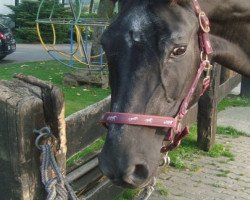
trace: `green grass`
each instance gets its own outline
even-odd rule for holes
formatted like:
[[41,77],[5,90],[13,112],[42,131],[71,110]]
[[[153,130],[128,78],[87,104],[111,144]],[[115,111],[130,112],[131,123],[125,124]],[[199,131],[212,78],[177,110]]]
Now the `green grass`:
[[135,196],[141,191],[138,189],[125,189],[127,190],[123,190],[125,191],[117,197],[116,200],[131,200],[135,198]]
[[197,141],[197,129],[195,125],[193,125],[190,129],[190,133],[186,138],[182,140],[182,142],[180,146],[174,150],[169,152],[169,154],[171,161],[171,166],[172,166],[178,169],[182,169],[187,168],[187,166],[185,160],[189,160],[199,156],[200,155],[204,154],[204,152],[199,149],[198,150]]
[[187,138],[183,139],[182,144],[176,149],[170,152],[169,151],[169,155],[171,160],[171,166],[172,166],[178,169],[188,169],[193,171],[197,171],[197,166],[191,166],[187,164],[186,160],[190,160],[192,161],[193,159],[203,155],[204,156],[216,157],[220,157],[221,156],[226,157],[233,161],[234,157],[234,156],[230,149],[226,147],[222,144],[215,144],[211,149],[209,152],[205,152],[199,149],[197,145],[197,130],[196,125],[193,125],[190,129],[190,133],[187,137]]
[[217,130],[217,134],[226,135],[232,137],[237,138],[241,136],[244,136],[249,137],[249,135],[244,132],[240,131],[237,130],[231,127],[218,127]]
[[250,98],[233,97],[232,97],[226,97],[228,98],[224,98],[218,105],[218,111],[220,111],[224,110],[228,107],[236,107],[240,106],[244,107],[246,106],[250,106]]
[[96,140],[96,141],[87,147],[83,150],[77,153],[69,158],[66,163],[67,167],[69,167],[75,164],[78,160],[91,154],[94,152],[95,152],[101,149],[103,146],[105,139],[105,137],[103,137]]
[[162,195],[164,196],[168,196],[169,195],[169,191],[165,184],[162,182],[157,180],[156,186],[155,187],[158,192]]
[[47,61],[43,62],[36,62],[13,64],[9,64],[1,65],[0,70],[0,79],[8,80],[12,79],[13,75],[20,73],[27,75],[31,75],[36,77],[42,80],[49,81],[61,88],[63,90],[65,97],[65,116],[67,116],[86,107],[107,97],[110,93],[109,89],[104,90],[104,89],[92,86],[78,87],[72,87],[63,85],[63,74],[72,71],[72,69],[61,64],[56,61]]
[[226,147],[222,144],[215,144],[212,148],[207,154],[211,157],[218,157],[223,156],[229,158],[230,160],[234,160],[234,156],[232,152],[231,152],[229,148]]
[[227,177],[230,172],[231,171],[227,170],[220,169],[218,174],[216,174],[216,176],[221,177]]

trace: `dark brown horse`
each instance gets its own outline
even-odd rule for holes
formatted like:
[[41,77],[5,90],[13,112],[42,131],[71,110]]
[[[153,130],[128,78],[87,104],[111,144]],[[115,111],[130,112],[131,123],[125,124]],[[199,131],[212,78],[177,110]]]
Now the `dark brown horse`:
[[[181,0],[121,0],[121,12],[117,18],[104,33],[101,41],[106,53],[109,66],[111,91],[111,112],[130,113],[175,117],[183,100],[187,94],[195,78],[200,61],[200,53],[198,34],[200,27],[193,5],[193,1]],[[104,174],[112,180],[116,185],[131,187],[143,187],[147,185],[155,174],[159,163],[161,146],[167,130],[162,128],[157,128],[124,124],[117,124],[109,123],[107,138],[99,159],[100,167]],[[201,7],[208,16],[212,25],[210,38],[214,52],[211,58],[212,62],[217,62],[246,76],[250,76],[250,4],[249,0],[199,0]],[[193,102],[197,101],[202,89],[202,83],[200,81],[193,96]]]

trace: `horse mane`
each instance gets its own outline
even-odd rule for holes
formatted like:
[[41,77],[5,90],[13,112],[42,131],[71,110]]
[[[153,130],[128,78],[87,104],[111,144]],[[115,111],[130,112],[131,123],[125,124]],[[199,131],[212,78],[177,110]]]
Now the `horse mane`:
[[190,4],[191,0],[169,0],[169,3],[173,5],[177,4],[181,6],[185,6]]
[[[179,5],[184,6],[188,5],[191,1],[192,0],[166,0],[169,4],[174,5],[178,4]],[[121,0],[109,0],[115,2],[119,1]]]

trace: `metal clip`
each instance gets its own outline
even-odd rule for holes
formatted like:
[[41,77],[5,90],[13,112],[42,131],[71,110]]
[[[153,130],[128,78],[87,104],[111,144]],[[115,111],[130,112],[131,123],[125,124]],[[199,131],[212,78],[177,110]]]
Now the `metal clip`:
[[170,164],[170,160],[171,162],[169,155],[168,157],[168,152],[164,155],[163,155],[159,164],[160,167],[166,166]]
[[205,79],[209,79],[208,78],[210,79],[211,71],[213,67],[213,64],[212,66],[208,60],[207,63],[207,64],[205,68],[204,69],[205,73],[206,71]]

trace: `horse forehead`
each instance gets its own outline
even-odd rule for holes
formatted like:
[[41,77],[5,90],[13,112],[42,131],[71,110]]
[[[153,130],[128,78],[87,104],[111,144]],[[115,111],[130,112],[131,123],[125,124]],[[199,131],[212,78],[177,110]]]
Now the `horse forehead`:
[[126,13],[122,16],[122,24],[128,29],[134,31],[143,31],[146,29],[155,28],[156,26],[155,25],[159,26],[159,24],[163,24],[161,25],[169,28],[167,29],[171,32],[171,37],[176,38],[180,34],[181,34],[185,33],[188,29],[192,29],[193,25],[194,27],[193,20],[193,15],[187,12],[183,12],[179,9],[171,8],[158,8],[156,13],[152,13],[145,4],[141,6],[137,6],[133,8],[132,8]]
[[123,17],[123,22],[131,29],[129,30],[139,31],[144,28],[150,25],[151,20],[150,19],[150,15],[149,11],[146,10],[145,6],[140,6],[142,7],[136,7],[130,10],[131,11],[127,13],[126,16]]

